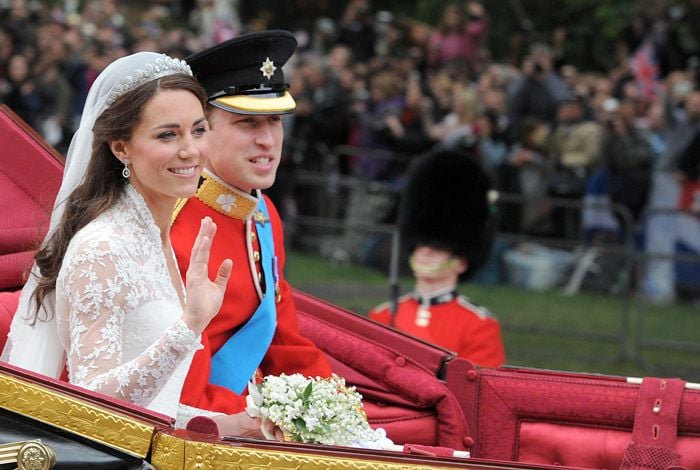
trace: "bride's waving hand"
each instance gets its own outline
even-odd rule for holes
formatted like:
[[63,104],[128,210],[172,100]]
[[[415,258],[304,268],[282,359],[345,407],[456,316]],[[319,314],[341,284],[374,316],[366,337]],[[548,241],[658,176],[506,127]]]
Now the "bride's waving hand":
[[199,232],[191,251],[190,261],[186,276],[186,286],[187,298],[184,310],[183,320],[198,336],[218,311],[221,306],[227,283],[230,277],[232,268],[232,262],[229,258],[222,262],[213,281],[209,277],[209,255],[213,238],[216,232],[216,225],[208,216],[202,219]]

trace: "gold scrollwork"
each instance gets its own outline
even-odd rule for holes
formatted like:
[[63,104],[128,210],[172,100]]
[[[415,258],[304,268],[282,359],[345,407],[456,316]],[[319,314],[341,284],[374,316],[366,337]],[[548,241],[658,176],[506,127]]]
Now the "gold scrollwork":
[[141,458],[145,457],[150,449],[152,436],[155,431],[154,426],[106,409],[54,391],[33,383],[0,373],[0,407],[74,433]]
[[179,437],[158,433],[155,439],[151,462],[156,469],[167,469],[204,470],[226,468],[241,470],[267,470],[271,469],[290,470],[326,470],[330,468],[344,470],[446,470],[450,467],[436,465],[420,465],[362,458],[358,458],[318,455],[295,452],[282,452],[278,450],[267,450],[263,449],[185,440]]

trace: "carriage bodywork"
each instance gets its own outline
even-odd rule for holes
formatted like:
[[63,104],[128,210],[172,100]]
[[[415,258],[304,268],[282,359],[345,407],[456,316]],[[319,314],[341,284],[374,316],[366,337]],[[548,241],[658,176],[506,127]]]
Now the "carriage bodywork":
[[[28,459],[24,468],[51,461],[37,445],[21,445],[36,439],[55,453],[56,468],[215,468],[375,469],[506,468],[630,468],[630,442],[674,453],[677,465],[700,470],[700,391],[686,388],[677,380],[646,379],[643,384],[623,378],[519,368],[481,369],[452,353],[295,290],[300,330],[325,352],[334,370],[362,393],[370,423],[385,428],[395,443],[418,444],[400,453],[229,438],[188,430],[175,430],[171,418],[0,362],[0,467],[23,451]],[[0,106],[0,327],[0,348],[4,342],[16,304],[23,274],[31,260],[33,246],[42,236],[62,174],[63,158],[5,106]],[[447,448],[471,452],[470,460],[444,456]]]

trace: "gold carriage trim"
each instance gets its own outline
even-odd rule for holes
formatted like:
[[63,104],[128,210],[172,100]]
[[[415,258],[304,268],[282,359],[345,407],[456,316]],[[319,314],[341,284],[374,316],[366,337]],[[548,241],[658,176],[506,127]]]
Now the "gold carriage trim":
[[146,458],[151,445],[151,440],[156,427],[96,405],[90,404],[21,379],[0,373],[0,407],[16,413],[68,431],[140,458]]
[[326,470],[330,468],[341,470],[452,470],[455,466],[425,465],[417,465],[412,462],[392,462],[383,460],[366,458],[356,458],[295,452],[286,452],[247,447],[186,440],[180,437],[158,432],[155,437],[151,462],[156,469],[171,469],[182,468],[186,470],[204,470],[225,468],[248,469],[267,469],[272,468],[290,470]]

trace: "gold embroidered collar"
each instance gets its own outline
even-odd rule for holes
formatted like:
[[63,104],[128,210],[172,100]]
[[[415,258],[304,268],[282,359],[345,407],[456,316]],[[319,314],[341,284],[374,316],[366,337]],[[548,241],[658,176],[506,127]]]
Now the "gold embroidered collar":
[[205,170],[202,172],[203,182],[198,189],[195,196],[205,204],[218,212],[233,218],[244,221],[249,219],[253,215],[258,203],[258,199],[251,195],[243,192],[227,184],[223,181]]

